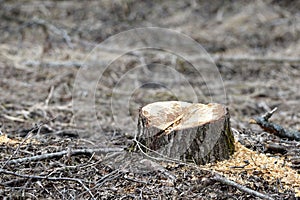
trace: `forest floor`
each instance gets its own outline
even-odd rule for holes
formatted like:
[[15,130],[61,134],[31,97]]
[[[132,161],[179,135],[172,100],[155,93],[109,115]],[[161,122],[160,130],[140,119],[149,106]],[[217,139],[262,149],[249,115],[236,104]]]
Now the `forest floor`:
[[[221,180],[231,180],[247,189],[251,189],[270,199],[296,199],[300,194],[300,142],[279,137],[264,131],[258,125],[248,123],[252,119],[278,107],[270,121],[289,129],[300,130],[300,1],[252,1],[248,2],[200,1],[125,1],[120,0],[114,1],[10,1],[0,0],[0,121],[1,125],[0,148],[0,198],[59,199],[162,199],[168,198],[179,199],[260,199],[257,195]],[[236,140],[236,152],[231,160],[204,166],[171,161],[167,159],[153,159],[141,154],[127,151],[132,142],[137,120],[138,108],[154,101],[175,100],[194,101],[195,94],[199,102],[208,103],[213,99],[219,100],[229,108],[232,129]],[[135,50],[132,42],[137,38],[131,35],[125,40],[114,40],[100,48],[95,48],[109,37],[114,38],[119,32],[142,27],[159,27],[175,30],[177,35],[185,34],[199,43],[207,51],[217,73],[205,80],[205,70],[191,70],[189,63],[165,51],[145,50]],[[185,43],[170,37],[169,47],[186,53]],[[206,81],[217,80],[215,92],[206,93],[210,84]],[[158,66],[175,66],[174,75]],[[144,34],[140,39],[144,46],[151,45],[142,39]],[[178,72],[182,72],[184,79],[177,77]],[[200,52],[207,56],[202,48]],[[187,88],[185,80],[189,83]]]

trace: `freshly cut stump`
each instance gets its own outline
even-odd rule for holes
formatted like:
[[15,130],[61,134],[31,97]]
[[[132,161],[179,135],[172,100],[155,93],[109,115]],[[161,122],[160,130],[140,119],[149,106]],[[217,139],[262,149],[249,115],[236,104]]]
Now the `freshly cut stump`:
[[143,149],[148,153],[155,152],[173,159],[179,159],[188,162],[194,162],[197,164],[203,164],[228,159],[230,155],[234,153],[234,138],[230,126],[230,118],[229,113],[225,106],[216,103],[204,104],[199,103],[195,104],[178,101],[167,101],[165,102],[156,102],[145,106],[140,109],[139,114],[137,140],[147,147]]

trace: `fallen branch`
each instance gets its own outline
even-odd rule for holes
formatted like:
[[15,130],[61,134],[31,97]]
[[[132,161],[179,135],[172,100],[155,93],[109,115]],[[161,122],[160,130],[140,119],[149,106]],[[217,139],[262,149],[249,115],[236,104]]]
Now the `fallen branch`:
[[274,200],[274,198],[270,197],[270,196],[256,191],[244,186],[239,184],[235,182],[225,178],[226,177],[222,177],[219,175],[215,175],[212,179],[214,180],[230,186],[232,186],[244,192],[249,194],[263,199]]
[[25,120],[21,118],[16,117],[7,115],[5,114],[1,115],[8,120],[18,122],[25,122]]
[[284,146],[280,144],[276,143],[267,143],[263,146],[265,146],[266,151],[271,152],[283,154],[287,153],[288,151],[287,147]]
[[19,179],[8,180],[10,181],[0,183],[2,186],[9,187],[14,187],[15,185],[23,183],[27,181],[27,179],[25,178],[17,178]]
[[120,152],[124,150],[123,148],[99,148],[95,149],[82,149],[68,150],[52,153],[48,153],[40,155],[30,157],[26,157],[12,160],[10,160],[5,164],[8,165],[21,163],[28,162],[37,161],[55,158],[64,156],[65,155],[71,156],[83,154],[84,155],[90,155],[94,153],[103,153],[116,152]]
[[294,156],[296,157],[293,157],[289,160],[293,163],[291,164],[300,164],[300,156]]
[[263,116],[252,119],[250,121],[251,124],[258,124],[261,128],[267,132],[271,133],[279,137],[284,138],[288,138],[289,140],[293,140],[300,141],[300,132],[295,130],[288,130],[279,125],[268,121],[277,109],[277,107],[271,111],[264,114]]
[[43,19],[38,18],[34,18],[28,21],[21,18],[18,18],[11,15],[2,14],[1,17],[2,18],[8,21],[12,21],[22,24],[21,29],[25,29],[23,28],[28,27],[35,25],[38,25],[44,28],[44,30],[48,32],[49,29],[52,33],[53,33],[62,37],[63,39],[70,48],[73,48],[74,46],[72,42],[72,40],[65,29],[59,28],[51,23]]
[[36,25],[42,26],[46,31],[50,30],[52,32],[62,37],[66,43],[70,48],[73,48],[74,46],[71,41],[71,39],[66,30],[59,28],[47,21],[43,19],[35,18],[29,21],[25,21],[25,23],[23,23],[23,27],[31,26]]
[[265,63],[269,62],[278,63],[285,63],[283,62],[290,63],[299,63],[300,61],[300,59],[297,57],[266,57],[258,56],[244,55],[228,56],[224,56],[214,55],[212,56],[215,62],[225,61],[228,62],[260,62]]
[[[247,62],[270,63],[300,63],[300,58],[298,57],[282,56],[256,56],[248,54],[232,55],[227,55],[209,54],[212,56],[208,57],[207,55],[204,55],[200,54],[202,55],[190,56],[185,59],[190,61],[197,60],[206,60],[210,62],[213,61],[217,63],[222,62],[228,62],[232,63]],[[141,57],[142,55],[130,51],[130,49],[120,49],[105,47],[104,47],[100,49],[105,52],[116,54],[123,54],[125,50],[127,52],[128,52],[126,55],[137,57]],[[97,46],[97,44],[82,40],[83,39],[78,39],[74,38],[73,40],[86,46],[93,48]]]
[[79,67],[77,68],[84,66],[84,64],[83,62],[73,61],[47,61],[49,62],[42,61],[44,62],[32,60],[29,60],[24,62],[23,61],[22,65],[36,67],[36,66],[43,67],[55,68],[60,67]]

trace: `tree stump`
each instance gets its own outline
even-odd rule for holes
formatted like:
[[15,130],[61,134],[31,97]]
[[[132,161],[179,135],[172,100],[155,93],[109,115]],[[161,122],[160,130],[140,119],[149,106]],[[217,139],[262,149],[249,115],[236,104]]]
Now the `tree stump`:
[[196,104],[178,101],[168,101],[164,102],[158,102],[146,105],[140,109],[139,114],[137,137],[137,140],[147,147],[143,149],[149,153],[154,151],[158,153],[173,159],[179,159],[186,162],[193,162],[197,164],[203,164],[228,159],[230,155],[234,153],[234,138],[230,126],[230,118],[229,113],[225,106],[220,104],[212,103],[206,105],[198,103]]

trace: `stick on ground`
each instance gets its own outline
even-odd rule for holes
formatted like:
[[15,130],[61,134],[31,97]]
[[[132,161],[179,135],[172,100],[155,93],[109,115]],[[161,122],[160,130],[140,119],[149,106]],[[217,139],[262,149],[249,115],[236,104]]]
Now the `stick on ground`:
[[238,189],[239,189],[239,190],[252,195],[263,199],[274,200],[274,198],[270,197],[270,196],[256,191],[239,184],[235,182],[225,178],[226,177],[222,177],[219,175],[215,175],[213,178],[213,180],[220,182],[224,184],[232,186]]
[[95,153],[103,153],[116,152],[120,152],[124,150],[123,148],[99,148],[95,149],[81,149],[69,150],[59,151],[61,152],[48,153],[40,155],[35,156],[27,157],[11,160],[6,163],[8,165],[27,162],[37,161],[55,158],[64,156],[65,155],[70,155],[70,156],[82,154],[90,154],[88,155]]
[[290,140],[293,140],[300,141],[300,132],[295,130],[290,130],[286,129],[279,125],[268,121],[277,109],[277,107],[273,109],[273,110],[266,113],[260,117],[257,117],[251,120],[250,121],[251,124],[256,124],[260,126],[261,128],[267,132],[271,133],[281,138],[286,138]]

